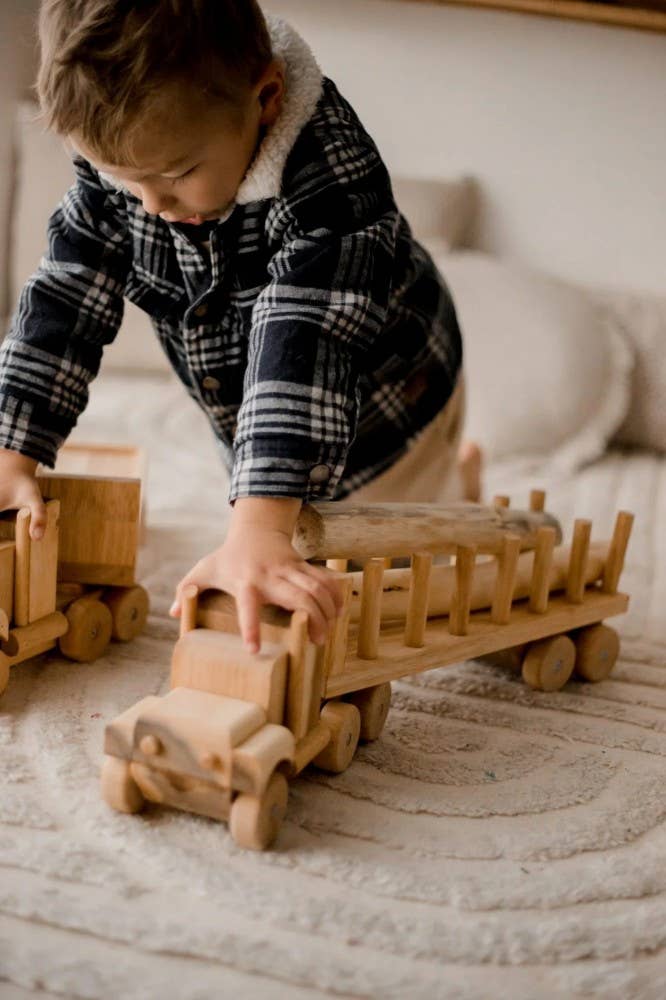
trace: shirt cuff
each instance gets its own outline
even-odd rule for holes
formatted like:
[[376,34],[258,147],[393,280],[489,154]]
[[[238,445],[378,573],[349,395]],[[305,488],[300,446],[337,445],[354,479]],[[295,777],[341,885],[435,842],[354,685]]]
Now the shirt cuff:
[[336,487],[344,471],[344,455],[338,450],[331,449],[308,459],[291,457],[248,454],[241,450],[236,453],[231,476],[229,501],[248,496],[284,497],[299,498],[304,502],[333,499]]
[[23,454],[50,468],[55,466],[58,451],[72,429],[72,425],[53,414],[42,414],[42,420],[37,408],[30,401],[9,396],[0,396],[0,447]]

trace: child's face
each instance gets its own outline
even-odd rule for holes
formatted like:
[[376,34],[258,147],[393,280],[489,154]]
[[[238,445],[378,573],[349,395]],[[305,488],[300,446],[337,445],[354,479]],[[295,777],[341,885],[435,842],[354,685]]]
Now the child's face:
[[281,108],[283,88],[281,66],[275,63],[248,96],[237,116],[223,106],[204,102],[198,95],[184,97],[182,86],[166,88],[155,105],[148,121],[136,131],[138,136],[133,146],[134,162],[132,167],[98,163],[75,134],[70,137],[71,144],[102,173],[140,199],[146,212],[159,216],[168,222],[187,222],[195,224],[221,217],[233,200],[255,154],[263,128],[273,124]]

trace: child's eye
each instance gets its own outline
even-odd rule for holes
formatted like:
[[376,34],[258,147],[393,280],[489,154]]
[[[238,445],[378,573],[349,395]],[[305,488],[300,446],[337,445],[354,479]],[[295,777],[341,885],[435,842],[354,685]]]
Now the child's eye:
[[196,166],[191,168],[183,174],[178,177],[173,179],[172,183],[174,186],[184,181],[184,179],[191,175],[197,168]]

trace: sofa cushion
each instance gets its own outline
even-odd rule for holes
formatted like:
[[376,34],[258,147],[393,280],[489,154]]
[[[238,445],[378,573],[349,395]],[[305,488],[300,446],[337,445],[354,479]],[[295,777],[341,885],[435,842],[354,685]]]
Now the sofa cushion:
[[478,440],[491,460],[518,457],[549,458],[552,466],[567,472],[599,456],[628,413],[633,359],[618,323],[613,323],[586,290],[539,272],[476,252],[442,255],[436,260],[452,291],[463,333],[468,393],[467,436]]

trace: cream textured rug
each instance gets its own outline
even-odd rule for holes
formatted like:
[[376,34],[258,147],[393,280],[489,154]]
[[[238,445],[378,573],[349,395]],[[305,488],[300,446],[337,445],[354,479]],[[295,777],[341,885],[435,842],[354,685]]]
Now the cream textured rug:
[[531,485],[550,488],[548,506],[569,526],[573,516],[592,516],[595,536],[609,533],[617,507],[634,510],[638,518],[621,587],[632,594],[632,610],[620,623],[624,652],[611,680],[596,686],[571,684],[557,694],[533,693],[513,677],[472,662],[394,684],[394,706],[381,740],[361,749],[349,772],[335,778],[309,771],[292,785],[288,817],[274,852],[256,855],[235,848],[224,825],[174,812],[149,811],[139,818],[113,814],[99,798],[98,775],[104,723],[142,696],[165,691],[176,626],[166,614],[176,580],[220,535],[227,490],[209,433],[179,387],[169,381],[108,377],[98,382],[77,438],[140,442],[150,448],[149,532],[138,575],[151,592],[154,608],[144,635],[88,667],[46,657],[15,668],[0,704],[0,998],[47,996],[133,1000],[227,998],[312,998],[326,996],[461,1000],[596,997],[638,1000],[666,997],[666,462],[649,455],[611,455],[566,483],[490,469],[487,492],[509,492],[518,506]]

